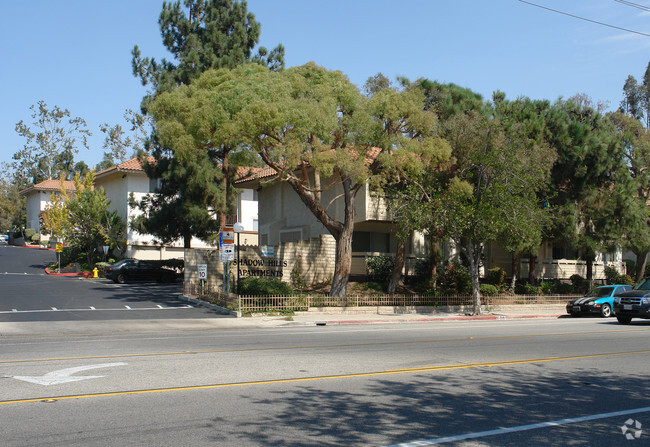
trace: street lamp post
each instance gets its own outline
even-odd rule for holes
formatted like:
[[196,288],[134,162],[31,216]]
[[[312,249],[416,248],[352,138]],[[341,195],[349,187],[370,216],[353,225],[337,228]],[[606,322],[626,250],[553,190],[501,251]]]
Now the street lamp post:
[[236,292],[238,296],[240,293],[240,238],[240,234],[244,229],[243,223],[237,222],[233,226],[233,230],[237,235],[237,246],[236,244],[237,261],[236,265],[237,271],[237,277]]

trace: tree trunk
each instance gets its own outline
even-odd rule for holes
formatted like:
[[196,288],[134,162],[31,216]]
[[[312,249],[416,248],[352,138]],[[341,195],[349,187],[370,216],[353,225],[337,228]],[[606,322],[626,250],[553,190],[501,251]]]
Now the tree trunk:
[[[403,283],[403,277],[402,273],[405,263],[405,255],[407,238],[403,239],[398,238],[398,242],[395,260],[395,264],[390,277],[387,290],[387,293],[394,294],[398,286]],[[408,237],[412,237],[410,233]]]
[[191,242],[192,236],[190,232],[185,232],[183,236],[184,248],[191,248]]
[[586,278],[588,286],[588,290],[592,290],[593,286],[594,279],[593,278],[593,267],[594,255],[590,254],[586,256]]
[[511,267],[512,277],[511,281],[510,288],[509,287],[511,293],[514,293],[516,285],[516,281],[518,274],[518,260],[517,256],[513,253],[511,260]]
[[645,274],[646,265],[647,261],[647,256],[648,252],[644,251],[642,252],[636,253],[635,279],[635,282],[640,282],[643,278]]
[[479,267],[481,256],[481,246],[473,243],[475,242],[470,241],[468,247],[469,256],[468,257],[470,264],[470,272],[472,287],[473,315],[480,315],[481,313],[480,280],[479,282]]
[[333,234],[336,241],[336,253],[335,268],[329,296],[333,297],[345,299],[347,294],[347,289],[351,267],[351,263],[352,251],[351,246],[354,223],[354,201],[358,188],[352,188],[351,181],[349,178],[342,182],[345,203],[343,224],[338,234]]
[[330,297],[345,299],[347,294],[347,289],[351,267],[351,248],[353,224],[345,225],[336,240],[336,251],[335,268],[330,291]]
[[536,262],[537,256],[530,255],[529,260],[529,269],[528,282],[532,285],[536,285],[537,281],[536,274]]
[[437,283],[437,268],[440,256],[440,249],[438,241],[438,237],[432,237],[431,240],[430,251],[431,249],[431,274],[432,286],[435,290]]

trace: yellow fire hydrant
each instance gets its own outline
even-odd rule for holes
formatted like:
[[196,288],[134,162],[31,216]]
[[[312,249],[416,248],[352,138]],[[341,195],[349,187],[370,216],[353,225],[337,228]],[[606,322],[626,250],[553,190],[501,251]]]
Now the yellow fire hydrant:
[[93,278],[98,278],[98,270],[95,266],[95,268],[93,268]]

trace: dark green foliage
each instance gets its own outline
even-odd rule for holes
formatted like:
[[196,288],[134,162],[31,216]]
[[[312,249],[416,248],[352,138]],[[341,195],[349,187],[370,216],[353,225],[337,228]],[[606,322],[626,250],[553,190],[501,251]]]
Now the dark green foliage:
[[246,2],[234,0],[184,0],[181,5],[181,0],[174,2],[165,2],[158,21],[164,45],[173,56],[172,61],[163,59],[159,62],[152,58],[142,58],[139,48],[135,46],[132,52],[132,66],[134,76],[139,77],[144,85],[152,84],[156,94],[170,90],[179,85],[187,85],[207,69],[232,68],[254,60],[275,70],[284,68],[284,48],[281,44],[270,52],[263,47],[258,50],[258,54],[253,56],[252,51],[259,40],[261,26],[252,13],[248,12]]
[[626,274],[621,274],[613,267],[609,266],[604,269],[606,280],[606,284],[624,284],[633,285],[634,282],[631,276]]
[[367,258],[367,266],[369,273],[369,277],[371,281],[384,284],[388,281],[395,264],[394,258],[389,256],[373,256]]
[[494,267],[496,268],[489,269],[486,276],[485,281],[488,284],[494,285],[498,290],[503,290],[506,286],[506,282],[507,274],[505,270],[499,267]]
[[572,284],[566,283],[558,282],[554,284],[553,289],[553,293],[558,294],[569,294],[574,293],[573,286]]
[[571,283],[573,287],[574,292],[582,294],[587,292],[589,287],[588,281],[583,277],[577,274],[573,274],[570,278]]
[[223,175],[216,162],[208,157],[206,152],[198,152],[195,157],[181,162],[159,146],[156,152],[156,163],[144,163],[149,178],[160,178],[160,186],[156,193],[145,197],[138,203],[132,200],[131,204],[139,207],[144,212],[132,220],[133,227],[139,232],[153,235],[164,244],[183,238],[185,248],[190,248],[192,236],[208,241],[215,238],[219,230],[219,221],[216,214],[226,209],[225,196],[223,189]]
[[541,293],[547,295],[553,293],[554,288],[554,284],[552,282],[548,281],[544,281],[539,284],[540,290],[541,288]]
[[469,270],[456,261],[452,261],[447,264],[443,273],[439,278],[439,286],[442,293],[470,294],[472,287],[470,276],[468,271]]
[[275,279],[271,279],[252,277],[246,277],[239,280],[239,294],[243,296],[292,296],[293,290],[290,285],[282,281]]
[[542,295],[542,289],[540,286],[536,286],[525,282],[517,282],[515,289],[515,294],[522,295]]
[[494,296],[498,294],[499,290],[492,284],[481,284],[480,287],[480,292],[482,296]]

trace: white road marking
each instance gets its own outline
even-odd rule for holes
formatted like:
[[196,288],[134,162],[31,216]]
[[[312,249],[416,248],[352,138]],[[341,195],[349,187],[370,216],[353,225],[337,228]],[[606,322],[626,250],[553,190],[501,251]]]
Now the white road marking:
[[103,376],[73,376],[74,373],[92,369],[102,368],[127,365],[123,362],[119,362],[117,363],[107,363],[95,365],[90,365],[63,369],[51,372],[41,376],[9,376],[15,379],[46,386],[60,384],[70,382],[105,377]]
[[542,428],[553,427],[563,425],[628,415],[639,413],[650,412],[650,407],[644,407],[640,408],[592,415],[574,418],[570,418],[559,420],[512,427],[465,434],[446,437],[395,444],[387,447],[408,447],[425,446],[485,437]]
[[138,311],[149,310],[181,310],[194,308],[189,305],[182,305],[184,306],[172,307],[161,307],[131,308],[125,305],[125,308],[107,309],[97,309],[92,306],[90,308],[72,309],[53,309],[31,310],[21,310],[13,309],[10,311],[0,311],[0,314],[17,313],[35,313],[58,312],[74,312],[95,311],[99,310],[102,311],[121,311],[134,310]]
[[54,311],[55,311],[59,310],[55,307],[52,307],[50,308]]

